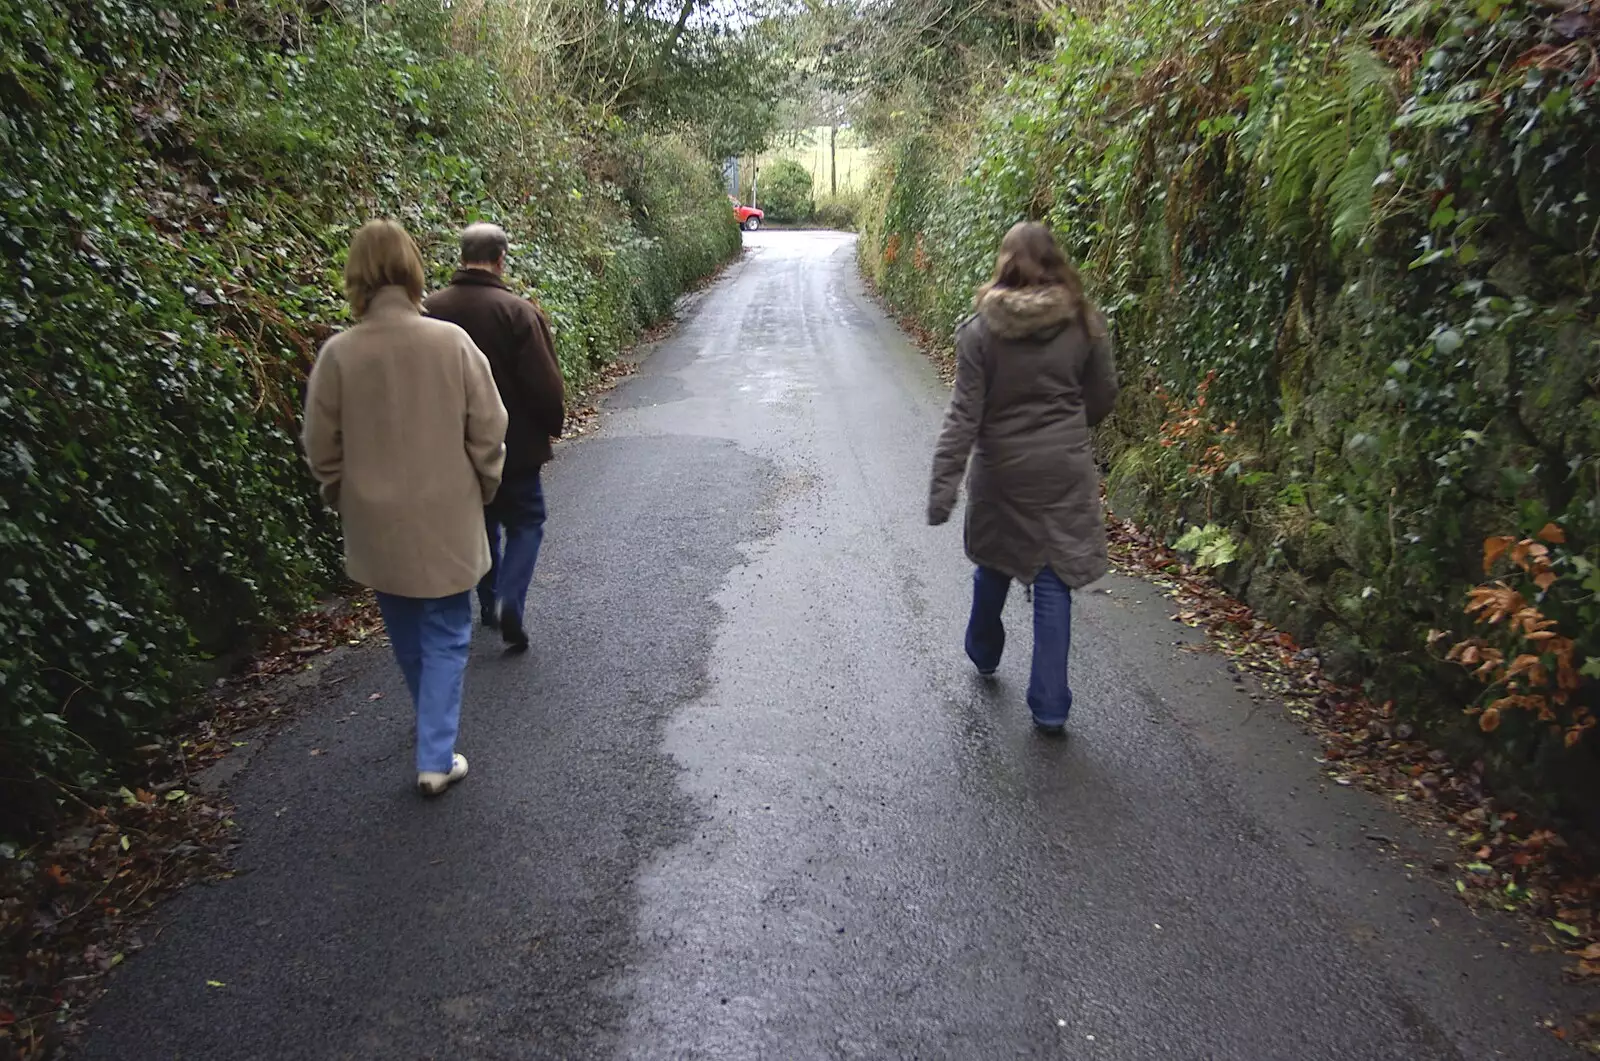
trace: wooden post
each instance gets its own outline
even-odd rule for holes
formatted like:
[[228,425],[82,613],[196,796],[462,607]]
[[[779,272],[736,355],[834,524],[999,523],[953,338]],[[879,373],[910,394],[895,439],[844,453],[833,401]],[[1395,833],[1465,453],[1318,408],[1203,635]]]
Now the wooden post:
[[829,162],[830,184],[830,195],[837,197],[836,147],[838,127],[836,123],[831,127],[830,138],[830,157]]

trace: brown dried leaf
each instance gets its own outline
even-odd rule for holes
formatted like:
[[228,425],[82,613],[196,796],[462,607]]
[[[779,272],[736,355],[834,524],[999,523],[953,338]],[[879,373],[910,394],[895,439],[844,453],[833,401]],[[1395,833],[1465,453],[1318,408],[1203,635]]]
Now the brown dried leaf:
[[1543,541],[1554,544],[1563,544],[1567,540],[1564,530],[1554,522],[1549,522],[1538,532],[1537,537]]
[[1515,539],[1510,536],[1494,536],[1486,539],[1484,543],[1484,557],[1483,564],[1485,574],[1489,574],[1495,563],[1513,543]]

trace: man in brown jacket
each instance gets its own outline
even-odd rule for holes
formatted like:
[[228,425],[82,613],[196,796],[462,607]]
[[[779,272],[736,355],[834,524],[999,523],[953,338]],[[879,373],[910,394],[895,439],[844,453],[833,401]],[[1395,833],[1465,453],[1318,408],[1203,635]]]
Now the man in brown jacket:
[[563,383],[547,318],[536,304],[513,293],[503,279],[509,242],[500,226],[480,223],[465,228],[460,237],[462,265],[448,287],[430,296],[423,306],[429,315],[461,326],[488,358],[499,393],[509,415],[503,483],[484,513],[492,568],[477,586],[482,622],[497,624],[507,645],[516,652],[529,647],[524,624],[525,604],[542,540],[547,515],[539,470],[552,457],[552,441],[563,433],[565,416]]

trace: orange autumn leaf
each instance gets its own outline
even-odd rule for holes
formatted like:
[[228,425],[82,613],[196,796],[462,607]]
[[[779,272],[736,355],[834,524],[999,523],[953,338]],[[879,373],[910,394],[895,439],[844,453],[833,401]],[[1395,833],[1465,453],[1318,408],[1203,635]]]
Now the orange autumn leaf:
[[1557,581],[1557,576],[1551,570],[1545,570],[1534,576],[1533,580],[1541,591],[1548,591],[1553,584]]
[[1484,543],[1484,570],[1486,575],[1490,572],[1494,564],[1506,551],[1512,544],[1515,539],[1510,536],[1494,536],[1486,539]]
[[1537,537],[1543,541],[1554,544],[1563,544],[1566,540],[1564,530],[1554,522],[1549,522],[1538,532]]
[[1516,657],[1509,666],[1504,677],[1509,680],[1526,674],[1535,685],[1543,684],[1543,670],[1539,656],[1531,654],[1524,654]]
[[1524,607],[1515,614],[1514,621],[1529,637],[1538,632],[1552,629],[1557,625],[1555,621],[1547,618],[1534,607]]
[[1479,718],[1480,729],[1484,732],[1492,732],[1499,727],[1501,720],[1499,708],[1491,707],[1484,710]]
[[1491,585],[1477,587],[1468,592],[1469,603],[1464,610],[1468,614],[1476,614],[1481,622],[1495,624],[1526,609],[1526,601],[1521,595],[1502,582],[1497,582]]

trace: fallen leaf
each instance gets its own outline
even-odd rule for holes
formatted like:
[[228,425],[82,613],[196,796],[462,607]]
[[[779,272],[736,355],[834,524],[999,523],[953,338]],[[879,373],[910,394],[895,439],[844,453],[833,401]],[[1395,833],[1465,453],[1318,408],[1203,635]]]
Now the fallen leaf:
[[1581,938],[1582,934],[1581,930],[1572,924],[1557,920],[1552,920],[1551,923],[1555,929],[1565,934],[1574,938]]
[[207,986],[214,988],[221,988],[226,986],[225,983],[217,980],[207,980]]
[[1546,542],[1554,544],[1563,544],[1566,540],[1566,536],[1562,528],[1553,522],[1549,522],[1538,532],[1537,537]]
[[380,692],[374,692],[369,695],[368,700],[371,701],[376,701],[383,698],[383,694]]

